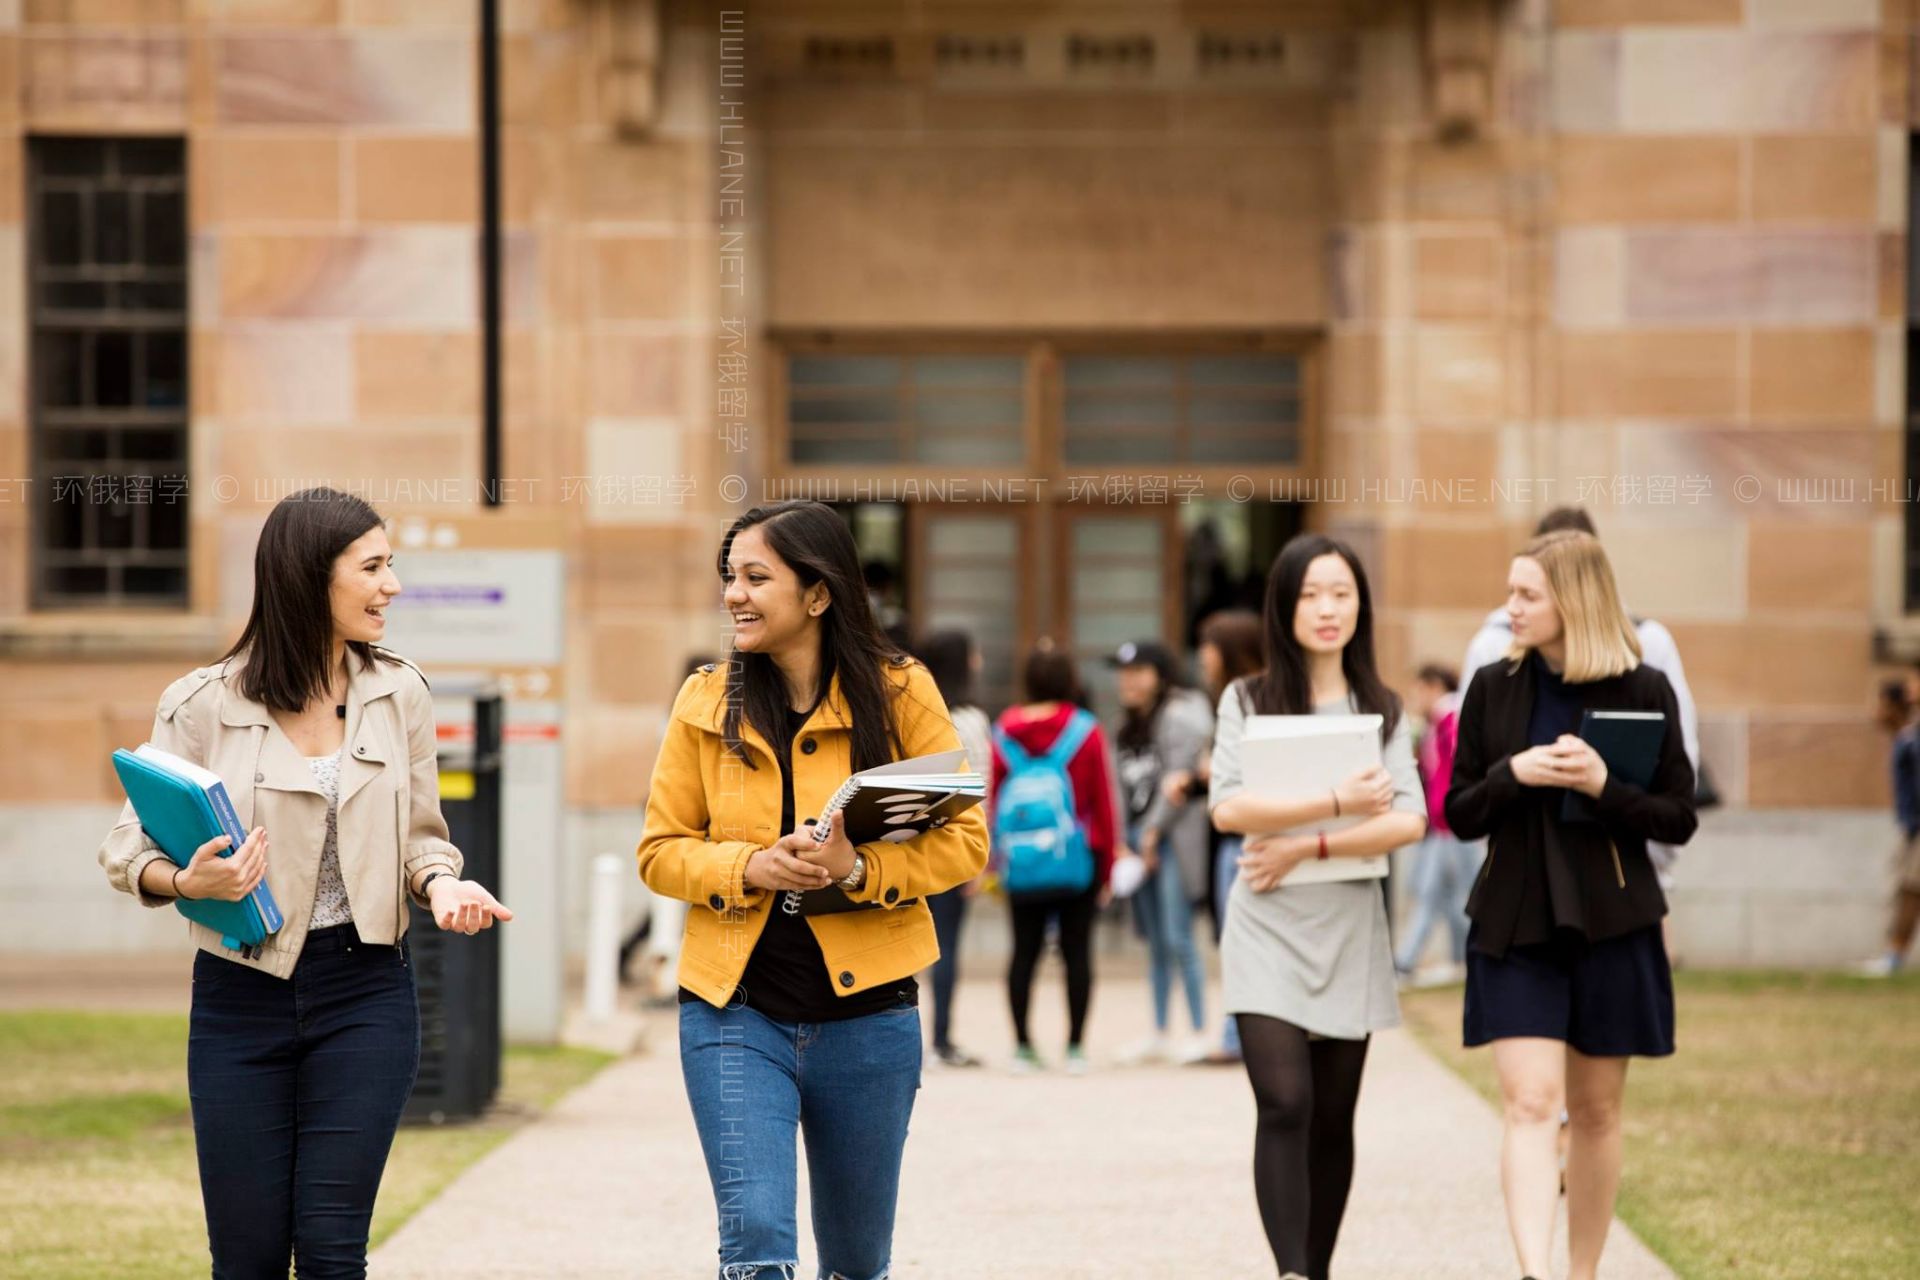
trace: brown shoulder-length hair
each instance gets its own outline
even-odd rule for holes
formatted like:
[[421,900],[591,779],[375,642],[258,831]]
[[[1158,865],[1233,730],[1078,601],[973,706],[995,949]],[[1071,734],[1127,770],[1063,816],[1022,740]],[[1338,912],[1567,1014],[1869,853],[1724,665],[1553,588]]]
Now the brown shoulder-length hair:
[[[1620,675],[1641,665],[1642,651],[1634,624],[1621,602],[1610,563],[1598,538],[1578,530],[1561,530],[1535,538],[1518,554],[1539,564],[1547,580],[1550,595],[1561,618],[1565,648],[1563,679],[1570,683],[1583,683]],[[1524,657],[1529,647],[1515,642],[1506,657],[1516,661]]]
[[[354,542],[385,522],[364,499],[331,488],[319,487],[292,493],[275,505],[264,523],[255,549],[253,596],[248,618],[240,637],[220,660],[242,659],[237,679],[241,695],[275,710],[297,714],[313,701],[327,697],[330,689],[333,630],[330,592],[335,561]],[[348,661],[367,672],[379,661],[398,665],[399,659],[364,641],[347,641]]]
[[1201,621],[1197,634],[1200,645],[1212,645],[1222,657],[1222,686],[1209,691],[1216,701],[1227,685],[1240,678],[1258,672],[1265,664],[1262,647],[1264,633],[1260,615],[1249,609],[1229,609],[1214,612]]

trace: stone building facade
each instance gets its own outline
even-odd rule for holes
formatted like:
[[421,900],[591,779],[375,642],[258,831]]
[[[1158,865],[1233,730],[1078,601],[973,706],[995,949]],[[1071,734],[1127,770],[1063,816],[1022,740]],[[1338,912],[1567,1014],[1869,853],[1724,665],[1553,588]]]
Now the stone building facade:
[[[711,556],[740,498],[811,494],[843,502],[911,626],[969,625],[989,652],[988,692],[1008,692],[1014,655],[1044,633],[1088,655],[1143,631],[1184,643],[1200,610],[1242,596],[1288,532],[1320,528],[1352,539],[1373,571],[1384,667],[1401,683],[1424,660],[1458,661],[1535,517],[1562,501],[1591,508],[1633,608],[1671,626],[1701,708],[1704,751],[1729,806],[1715,829],[1795,868],[1807,846],[1844,846],[1854,880],[1886,833],[1886,739],[1870,722],[1876,686],[1908,651],[1908,247],[1914,47],[1907,6],[1887,0],[1055,0],[1021,5],[930,0],[499,0],[503,456],[489,518],[563,520],[570,559],[564,729],[574,857],[627,839],[683,656],[724,647]],[[252,541],[270,501],[308,481],[358,486],[387,511],[480,510],[481,328],[476,248],[484,111],[474,4],[445,0],[19,0],[0,4],[0,461],[0,671],[0,806],[10,867],[47,840],[90,850],[115,795],[107,752],[143,737],[159,687],[226,647],[246,606]],[[145,251],[180,217],[179,262],[149,275],[186,283],[182,307],[88,319],[51,304],[76,182],[88,213],[132,199],[135,249],[87,221],[76,262]],[[7,917],[14,936],[107,936],[124,921],[87,876],[45,871]],[[1776,903],[1727,915],[1709,839],[1695,908],[1711,954],[1758,956]],[[57,525],[102,474],[179,477],[107,493],[114,517]],[[90,324],[76,405],[50,400],[65,374],[48,334]],[[128,575],[137,550],[172,528],[179,574]],[[1836,931],[1866,927],[1870,889],[1830,900]],[[102,429],[105,454],[50,440]],[[175,432],[143,461],[133,431]],[[124,355],[132,388],[100,383]]]

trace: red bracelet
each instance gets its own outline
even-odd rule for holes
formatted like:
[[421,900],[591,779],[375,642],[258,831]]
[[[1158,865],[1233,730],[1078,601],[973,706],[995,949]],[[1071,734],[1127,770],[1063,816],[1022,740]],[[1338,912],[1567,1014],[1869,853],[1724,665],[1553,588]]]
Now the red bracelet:
[[1318,860],[1325,860],[1329,858],[1329,852],[1326,833],[1321,831],[1318,836]]

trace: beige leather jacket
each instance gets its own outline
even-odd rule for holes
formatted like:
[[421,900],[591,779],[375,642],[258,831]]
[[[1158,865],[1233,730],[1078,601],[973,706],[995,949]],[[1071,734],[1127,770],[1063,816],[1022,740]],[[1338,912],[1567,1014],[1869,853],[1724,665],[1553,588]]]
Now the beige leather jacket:
[[[396,944],[407,928],[406,896],[416,879],[432,866],[459,876],[464,859],[450,842],[439,802],[435,727],[429,686],[417,666],[378,648],[383,658],[367,672],[351,661],[337,817],[339,858],[358,937],[370,944]],[[312,913],[326,828],[327,803],[300,751],[261,704],[243,697],[236,678],[242,658],[197,670],[167,686],[159,702],[150,742],[207,768],[222,777],[243,827],[265,826],[270,840],[266,881],[285,921],[268,939],[258,959],[249,960],[223,946],[219,934],[195,923],[187,926],[198,948],[283,978],[291,974],[300,955]],[[169,906],[173,900],[140,891],[139,876],[148,862],[167,856],[145,835],[129,803],[98,852],[111,884],[151,907]]]

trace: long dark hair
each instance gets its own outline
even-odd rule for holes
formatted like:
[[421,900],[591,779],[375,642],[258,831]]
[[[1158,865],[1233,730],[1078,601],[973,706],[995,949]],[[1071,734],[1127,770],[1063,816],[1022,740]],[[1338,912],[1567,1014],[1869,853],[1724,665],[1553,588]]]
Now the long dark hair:
[[[221,661],[245,655],[237,680],[243,697],[293,715],[330,693],[333,628],[330,592],[334,562],[354,542],[385,522],[364,499],[323,486],[290,494],[275,505],[265,521],[255,548],[252,606],[242,634]],[[397,664],[398,660],[367,642],[349,640],[349,662],[357,658],[360,671],[371,670],[377,660]]]
[[1268,575],[1264,606],[1266,669],[1245,680],[1255,714],[1309,714],[1313,712],[1310,674],[1305,654],[1294,634],[1294,620],[1306,572],[1311,561],[1329,554],[1341,556],[1355,578],[1359,607],[1355,632],[1342,653],[1342,669],[1360,714],[1381,714],[1383,742],[1391,736],[1401,717],[1402,701],[1378,676],[1373,644],[1373,614],[1367,577],[1357,555],[1342,541],[1309,532],[1290,539],[1277,556]]
[[918,656],[927,668],[950,710],[975,704],[971,663],[973,643],[969,633],[956,629],[935,631],[923,637],[918,647]]
[[[876,626],[862,577],[857,548],[847,524],[828,506],[803,499],[751,508],[731,525],[720,547],[715,566],[724,584],[731,545],[743,530],[757,526],[772,551],[797,573],[803,591],[824,581],[832,602],[821,618],[817,698],[825,695],[837,670],[851,720],[851,761],[854,772],[887,764],[905,753],[890,705],[891,693],[881,667],[905,655]],[[757,770],[757,765],[740,744],[742,715],[784,759],[788,736],[785,729],[790,702],[784,681],[770,655],[733,649],[729,654],[724,733],[730,752]]]

